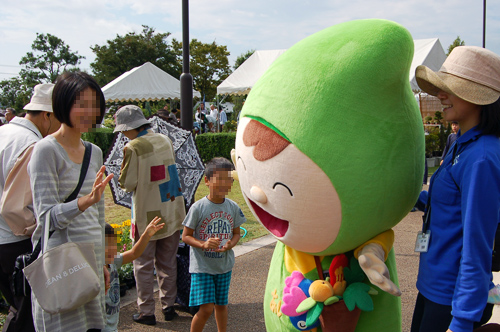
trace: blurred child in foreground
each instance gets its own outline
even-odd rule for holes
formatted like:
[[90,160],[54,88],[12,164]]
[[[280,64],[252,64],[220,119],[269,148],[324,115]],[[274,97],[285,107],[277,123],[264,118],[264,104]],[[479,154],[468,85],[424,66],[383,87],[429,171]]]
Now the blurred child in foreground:
[[118,271],[122,265],[129,263],[142,255],[151,237],[159,230],[163,228],[164,223],[158,224],[161,218],[155,217],[150,223],[140,238],[131,249],[122,253],[118,253],[117,242],[117,235],[112,225],[106,224],[105,229],[106,248],[105,251],[105,261],[108,266],[110,274],[110,288],[107,293],[105,298],[106,308],[106,315],[104,332],[118,332],[117,328],[119,320],[120,296],[120,281],[118,277]]

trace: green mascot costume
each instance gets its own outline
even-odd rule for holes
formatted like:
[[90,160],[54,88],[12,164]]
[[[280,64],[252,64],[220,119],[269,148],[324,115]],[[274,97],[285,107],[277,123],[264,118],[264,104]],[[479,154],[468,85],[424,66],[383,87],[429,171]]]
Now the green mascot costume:
[[255,216],[278,240],[269,271],[264,302],[266,329],[271,332],[292,331],[380,331],[389,332],[401,330],[401,308],[394,253],[392,247],[394,236],[392,229],[409,211],[416,201],[421,187],[424,164],[424,133],[418,106],[410,88],[409,71],[413,56],[413,41],[409,31],[394,22],[373,19],[347,22],[327,28],[299,42],[278,58],[254,86],[241,113],[233,157],[244,198]]

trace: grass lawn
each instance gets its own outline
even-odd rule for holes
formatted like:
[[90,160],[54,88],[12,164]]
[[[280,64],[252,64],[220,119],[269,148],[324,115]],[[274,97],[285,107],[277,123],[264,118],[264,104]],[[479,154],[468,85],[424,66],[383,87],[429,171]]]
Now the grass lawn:
[[[234,181],[232,188],[227,197],[236,202],[242,210],[247,220],[248,221],[241,226],[247,230],[247,235],[238,242],[243,243],[268,234],[267,230],[259,223],[250,211],[243,198],[240,186],[238,181]],[[114,204],[110,188],[107,185],[105,192],[105,210],[106,222],[111,224],[113,223],[120,224],[125,220],[130,219],[130,209]],[[204,183],[203,179],[196,192],[195,197],[196,201],[207,195],[208,195],[208,188]],[[243,228],[242,230],[242,236],[244,233]]]

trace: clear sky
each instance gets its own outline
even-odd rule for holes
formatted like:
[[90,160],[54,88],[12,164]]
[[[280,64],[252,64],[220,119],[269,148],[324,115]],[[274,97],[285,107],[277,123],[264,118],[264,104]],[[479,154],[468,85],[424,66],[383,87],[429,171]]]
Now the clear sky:
[[[439,38],[445,51],[458,35],[468,45],[482,46],[483,26],[483,0],[315,0],[311,1],[297,0],[190,0],[190,39],[195,38],[205,43],[216,42],[229,48],[231,66],[239,55],[251,49],[286,49],[302,39],[329,26],[354,19],[377,18],[393,20],[405,26],[416,39]],[[182,0],[0,0],[0,80],[15,76],[20,69],[19,60],[29,51],[37,33],[50,33],[60,38],[75,51],[86,57],[79,67],[90,70],[90,64],[95,58],[90,46],[104,44],[108,40],[132,31],[140,32],[143,24],[155,28],[157,32],[170,32],[175,39],[182,40]],[[487,0],[486,35],[486,47],[500,55],[500,0]]]

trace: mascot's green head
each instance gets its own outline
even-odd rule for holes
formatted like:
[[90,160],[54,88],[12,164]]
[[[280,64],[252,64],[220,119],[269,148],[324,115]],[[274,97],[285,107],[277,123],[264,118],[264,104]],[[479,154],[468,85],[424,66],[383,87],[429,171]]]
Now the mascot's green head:
[[405,216],[417,199],[422,184],[424,161],[424,133],[418,106],[410,88],[409,71],[413,56],[413,40],[408,31],[396,23],[384,20],[358,20],[337,25],[319,32],[299,42],[278,58],[254,86],[241,113],[236,142],[235,162],[243,194],[247,203],[260,222],[283,243],[299,251],[321,255],[349,251],[377,235],[391,228]]

